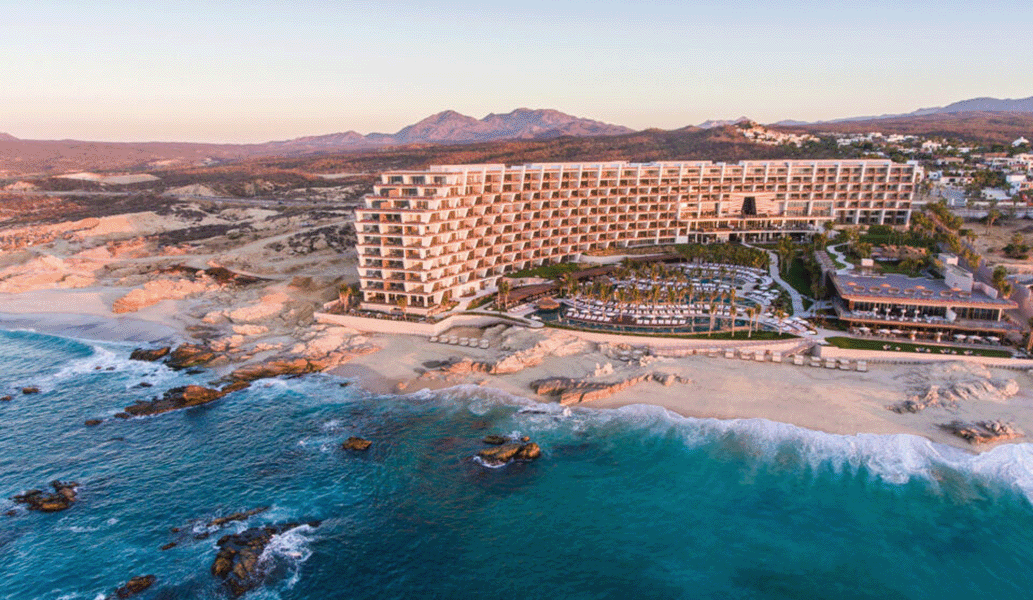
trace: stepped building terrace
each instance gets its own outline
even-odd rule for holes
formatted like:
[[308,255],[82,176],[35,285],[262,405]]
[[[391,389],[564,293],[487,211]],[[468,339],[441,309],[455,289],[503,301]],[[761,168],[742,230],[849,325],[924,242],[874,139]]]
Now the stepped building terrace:
[[506,273],[555,262],[576,260],[581,254],[594,251],[694,242],[771,240],[786,235],[801,237],[820,231],[825,222],[904,225],[910,220],[911,203],[921,168],[880,160],[820,161],[782,161],[715,163],[707,161],[635,163],[559,163],[510,166],[493,164],[433,166],[423,171],[387,171],[356,213],[357,245],[363,307],[375,310],[402,310],[420,314],[433,313],[450,300],[490,288]]

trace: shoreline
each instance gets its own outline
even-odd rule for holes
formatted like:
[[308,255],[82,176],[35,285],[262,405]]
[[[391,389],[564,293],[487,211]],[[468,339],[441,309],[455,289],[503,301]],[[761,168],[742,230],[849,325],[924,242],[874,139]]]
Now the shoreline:
[[[649,380],[602,399],[576,404],[571,408],[614,409],[637,405],[657,406],[684,417],[696,419],[740,420],[761,419],[834,435],[913,435],[977,455],[1003,444],[1029,443],[1027,436],[995,443],[972,445],[938,427],[953,420],[977,421],[994,417],[1016,423],[1022,430],[1033,434],[1033,381],[1027,373],[993,373],[1016,379],[1021,392],[1011,398],[992,400],[966,400],[953,412],[934,407],[918,413],[894,413],[886,407],[905,400],[904,385],[914,365],[876,365],[867,373],[819,370],[790,365],[693,356],[675,359],[659,359],[646,370],[682,375],[691,382],[667,387]],[[430,364],[466,356],[478,361],[500,356],[500,351],[434,344],[419,336],[380,334],[367,336],[381,351],[356,357],[324,372],[331,375],[350,379],[370,394],[411,394],[422,390],[439,391],[465,385],[474,385],[544,404],[559,404],[553,399],[541,398],[530,389],[531,381],[553,377],[588,377],[608,358],[595,350],[545,358],[540,364],[506,375],[471,374],[461,378],[428,379],[421,376]],[[109,314],[33,311],[0,312],[0,329],[24,329],[71,338],[131,344],[173,344],[186,340],[181,322],[175,319],[174,302],[143,319]],[[614,378],[642,372],[641,368],[626,366],[614,361]]]
[[173,327],[153,321],[128,317],[89,315],[74,313],[44,312],[23,313],[0,312],[0,329],[13,331],[22,330],[89,341],[144,344],[155,343],[175,343],[182,338],[181,332]]

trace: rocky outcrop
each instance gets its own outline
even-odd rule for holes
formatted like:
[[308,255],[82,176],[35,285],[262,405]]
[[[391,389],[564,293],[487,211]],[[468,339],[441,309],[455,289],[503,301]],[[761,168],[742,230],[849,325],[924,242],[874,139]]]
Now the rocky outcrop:
[[33,386],[23,387],[21,391],[23,395],[30,395],[39,394],[41,390],[37,387]]
[[510,440],[507,437],[498,435],[487,435],[482,440],[483,443],[491,445],[501,445],[506,443]]
[[369,449],[372,444],[372,442],[363,438],[352,436],[342,443],[342,449],[353,451],[364,451]]
[[[303,523],[287,523],[246,529],[241,533],[223,536],[217,543],[219,550],[211,566],[212,575],[222,580],[232,597],[239,597],[260,585],[265,575],[258,561],[273,537],[303,525]],[[309,526],[318,526],[320,522],[309,522]]]
[[117,314],[137,311],[165,300],[179,300],[214,289],[214,284],[205,278],[197,281],[186,279],[173,280],[165,279],[149,281],[141,288],[135,289],[115,300],[112,306],[112,312]]
[[48,494],[40,490],[31,490],[23,494],[12,497],[13,501],[20,504],[25,504],[27,509],[42,512],[58,512],[70,508],[77,498],[77,489],[79,484],[75,482],[63,482],[56,480],[50,483],[55,493]]
[[196,385],[190,385],[169,389],[162,397],[147,401],[140,400],[124,409],[124,413],[131,417],[153,415],[210,403],[223,397],[230,392]]
[[669,373],[656,372],[642,374],[612,382],[600,382],[589,379],[553,378],[535,381],[530,384],[532,388],[538,395],[559,395],[559,402],[564,405],[574,404],[602,399],[645,381],[655,381],[666,386],[676,383],[691,383],[688,379]]
[[323,364],[311,361],[305,358],[296,358],[294,359],[278,359],[256,364],[243,366],[232,372],[229,376],[230,380],[247,382],[286,375],[300,375],[320,371],[324,368]]
[[499,466],[504,465],[512,461],[530,461],[538,459],[541,455],[541,449],[535,442],[517,443],[507,443],[479,451],[477,455],[484,464],[490,466]]
[[215,361],[218,356],[213,350],[205,346],[193,344],[182,344],[171,352],[166,363],[170,368],[180,370],[195,367],[205,366]]
[[1024,436],[1023,432],[1015,428],[1011,423],[996,420],[994,421],[983,421],[972,424],[959,421],[954,421],[948,424],[939,425],[941,428],[973,444],[982,444],[1008,440]]
[[1001,401],[1018,394],[1019,384],[1013,379],[998,379],[983,365],[958,361],[921,366],[906,374],[907,396],[904,402],[886,407],[897,413],[915,413],[933,407],[942,407],[952,411],[957,410],[961,401]]
[[270,507],[265,506],[263,507],[259,507],[245,511],[234,513],[230,515],[216,518],[207,523],[208,527],[221,527],[232,522],[245,520],[255,515],[263,513],[269,510]]
[[139,593],[144,591],[152,586],[157,579],[155,575],[136,576],[131,579],[124,585],[118,588],[115,593],[116,597],[120,599],[128,598]]
[[151,349],[138,348],[132,351],[130,355],[130,360],[153,362],[157,361],[165,357],[170,353],[171,349],[170,347],[161,347],[163,348]]

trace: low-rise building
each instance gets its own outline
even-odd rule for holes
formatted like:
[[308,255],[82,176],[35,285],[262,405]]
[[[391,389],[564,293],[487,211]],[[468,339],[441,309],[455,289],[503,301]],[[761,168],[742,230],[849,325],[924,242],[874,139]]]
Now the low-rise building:
[[1017,308],[1017,303],[1009,299],[1000,297],[996,289],[975,280],[972,273],[954,264],[944,263],[942,267],[943,279],[924,277],[915,278],[897,274],[868,275],[836,274],[831,277],[836,295],[834,306],[839,318],[853,326],[918,332],[925,337],[954,333],[1000,336],[1021,329],[1005,318],[1005,311]]

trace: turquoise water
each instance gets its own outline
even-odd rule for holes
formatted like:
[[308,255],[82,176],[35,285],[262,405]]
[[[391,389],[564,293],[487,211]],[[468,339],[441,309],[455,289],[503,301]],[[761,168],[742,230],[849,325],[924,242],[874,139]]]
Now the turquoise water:
[[[908,436],[832,436],[760,420],[726,422],[686,419],[644,406],[612,411],[544,409],[475,388],[458,388],[435,395],[373,396],[324,375],[264,382],[207,406],[148,418],[83,427],[85,418],[107,418],[132,401],[187,382],[205,383],[212,374],[185,376],[156,365],[126,361],[130,346],[84,342],[26,332],[0,332],[0,395],[37,384],[43,393],[0,404],[0,494],[5,498],[56,478],[80,481],[80,502],[63,513],[0,516],[0,599],[99,598],[135,575],[155,573],[158,583],[139,598],[227,598],[209,573],[219,534],[193,540],[202,520],[263,505],[272,509],[224,531],[276,521],[323,519],[322,525],[281,535],[265,554],[268,577],[248,598],[758,598],[1027,598],[1033,579],[1032,453],[1028,445],[1005,446],[978,457]],[[488,469],[470,459],[486,433],[530,435],[545,453],[536,463]],[[336,447],[351,434],[375,440],[367,454],[345,454]],[[174,540],[180,545],[163,553],[158,547]],[[3,498],[0,513],[15,506]]]

